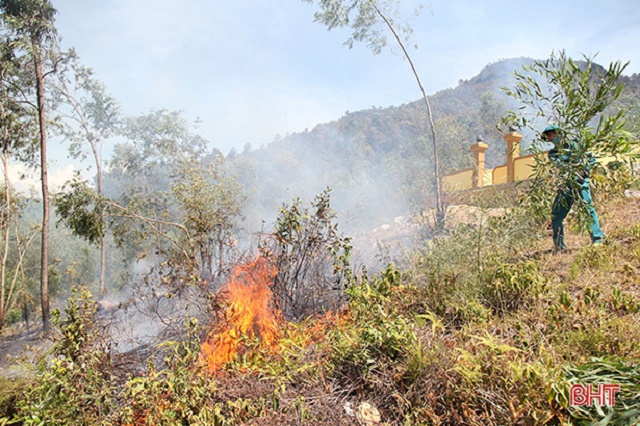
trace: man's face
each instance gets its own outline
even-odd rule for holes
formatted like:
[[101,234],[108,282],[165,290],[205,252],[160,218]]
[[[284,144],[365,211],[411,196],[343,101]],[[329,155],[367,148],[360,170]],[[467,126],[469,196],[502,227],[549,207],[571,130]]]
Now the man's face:
[[557,135],[556,131],[552,130],[548,131],[549,132],[544,133],[544,137],[545,136],[547,141],[551,142],[555,139]]

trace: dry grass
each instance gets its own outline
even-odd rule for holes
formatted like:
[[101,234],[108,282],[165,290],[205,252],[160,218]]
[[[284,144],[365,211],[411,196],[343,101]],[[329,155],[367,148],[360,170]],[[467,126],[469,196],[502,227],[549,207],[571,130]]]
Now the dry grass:
[[[437,265],[415,262],[409,271],[386,270],[380,277],[363,279],[351,289],[349,311],[282,327],[278,351],[263,351],[253,345],[219,374],[199,382],[188,367],[179,365],[173,373],[158,376],[157,380],[183,380],[200,389],[203,407],[220,410],[217,419],[226,419],[224,424],[267,425],[348,425],[360,423],[345,410],[345,403],[354,408],[367,401],[380,412],[382,425],[515,425],[568,424],[575,413],[567,406],[565,368],[588,364],[592,358],[616,357],[626,362],[640,361],[640,204],[634,200],[618,200],[599,208],[608,241],[599,247],[590,246],[588,237],[574,232],[569,222],[567,236],[571,250],[553,254],[551,236],[529,243],[527,252],[494,260],[515,267],[512,272],[525,273],[531,269],[518,269],[522,264],[535,265],[542,278],[540,289],[524,288],[526,301],[501,311],[492,310],[482,292],[487,275],[465,277],[463,272],[436,274],[418,269]],[[446,300],[441,313],[433,311],[447,294],[435,291],[442,285],[457,296]],[[148,395],[151,401],[164,401],[172,384]],[[116,411],[125,409],[130,402],[120,394]],[[119,387],[130,379],[114,378]],[[451,251],[464,261],[465,252]],[[179,408],[179,395],[175,395],[173,405]],[[495,266],[488,263],[484,266],[489,270]]]

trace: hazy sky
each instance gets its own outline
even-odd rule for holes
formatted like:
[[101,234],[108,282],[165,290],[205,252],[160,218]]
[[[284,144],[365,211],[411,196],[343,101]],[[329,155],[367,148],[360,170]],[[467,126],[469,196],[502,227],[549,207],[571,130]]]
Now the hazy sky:
[[[346,111],[397,105],[418,99],[420,95],[408,65],[394,48],[375,57],[363,44],[350,49],[342,45],[350,33],[346,30],[327,31],[323,25],[312,22],[316,6],[296,0],[52,0],[59,13],[56,22],[64,47],[75,47],[83,63],[92,67],[127,114],[135,115],[159,108],[184,111],[187,118],[202,118],[201,134],[226,154],[232,146],[240,150],[248,142],[255,148],[272,141],[276,135],[297,132],[340,117]],[[637,0],[508,1],[490,0],[435,0],[422,2],[424,8],[420,16],[409,21],[415,30],[413,58],[429,93],[456,86],[458,80],[472,78],[487,64],[501,59],[524,56],[540,59],[548,57],[552,50],[565,49],[570,56],[598,54],[597,63],[606,64],[613,60],[631,61],[626,73],[640,72],[640,8]],[[410,0],[401,3],[408,11],[420,2]]]

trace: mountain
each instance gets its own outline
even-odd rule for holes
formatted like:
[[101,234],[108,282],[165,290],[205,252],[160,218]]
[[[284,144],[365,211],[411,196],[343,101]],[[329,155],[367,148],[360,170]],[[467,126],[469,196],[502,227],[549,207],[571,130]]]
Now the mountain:
[[[433,166],[430,142],[424,138],[428,133],[426,113],[422,99],[406,104],[346,113],[338,120],[318,125],[311,130],[278,138],[265,147],[230,156],[230,162],[240,182],[247,188],[250,207],[247,222],[255,224],[272,220],[280,205],[298,196],[307,201],[327,187],[332,188],[332,204],[339,214],[340,223],[350,231],[367,230],[417,209],[428,207],[431,202]],[[500,61],[486,66],[477,76],[460,82],[456,88],[440,91],[430,97],[440,144],[442,169],[444,173],[471,166],[469,147],[480,133],[490,146],[487,156],[488,165],[504,163],[505,153],[501,135],[495,128],[509,106],[507,97],[500,91],[500,87],[513,85],[513,71],[533,62],[532,59],[520,58]]]

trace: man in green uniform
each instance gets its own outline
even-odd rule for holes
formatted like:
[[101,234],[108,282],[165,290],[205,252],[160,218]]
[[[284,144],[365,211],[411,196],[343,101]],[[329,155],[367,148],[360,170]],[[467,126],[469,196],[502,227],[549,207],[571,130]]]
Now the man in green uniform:
[[566,249],[564,238],[564,231],[563,222],[569,211],[577,194],[585,205],[590,217],[589,223],[591,239],[594,244],[602,242],[604,238],[604,234],[600,227],[599,221],[592,200],[589,182],[589,173],[595,163],[595,159],[590,153],[586,152],[581,141],[577,139],[568,141],[561,137],[562,130],[556,126],[548,126],[542,133],[546,140],[553,143],[554,147],[548,152],[548,157],[554,164],[571,175],[566,183],[559,188],[552,207],[552,225],[554,246],[555,250],[561,251]]

